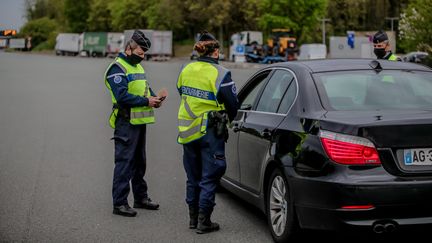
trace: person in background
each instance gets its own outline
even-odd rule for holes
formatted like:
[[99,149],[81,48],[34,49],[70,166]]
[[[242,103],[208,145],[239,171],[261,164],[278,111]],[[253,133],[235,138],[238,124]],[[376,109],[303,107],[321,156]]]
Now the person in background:
[[394,61],[401,61],[401,59],[392,53],[391,48],[388,37],[386,33],[380,30],[373,37],[374,54],[376,55],[378,59],[382,59]]

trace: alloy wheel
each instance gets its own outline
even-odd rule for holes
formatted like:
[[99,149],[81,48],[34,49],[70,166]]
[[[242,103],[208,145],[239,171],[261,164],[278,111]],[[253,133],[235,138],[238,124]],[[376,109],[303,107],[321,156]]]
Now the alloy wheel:
[[275,234],[280,237],[284,232],[286,226],[288,209],[288,204],[286,200],[286,187],[284,179],[278,175],[273,180],[270,193],[269,201],[270,207],[269,206],[270,211],[270,215],[271,225]]

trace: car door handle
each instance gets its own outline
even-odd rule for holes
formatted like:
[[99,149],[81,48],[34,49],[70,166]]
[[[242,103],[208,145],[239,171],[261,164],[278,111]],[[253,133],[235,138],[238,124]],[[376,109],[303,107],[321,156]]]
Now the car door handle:
[[270,138],[272,134],[270,130],[266,129],[264,130],[260,133],[261,137],[266,138]]

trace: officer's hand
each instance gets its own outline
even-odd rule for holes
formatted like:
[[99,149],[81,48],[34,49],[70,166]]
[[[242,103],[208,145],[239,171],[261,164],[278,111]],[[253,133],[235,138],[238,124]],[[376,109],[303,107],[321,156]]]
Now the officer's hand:
[[149,102],[148,106],[153,107],[159,108],[157,107],[159,107],[161,102],[159,98],[157,97],[150,97],[148,98]]
[[162,106],[163,102],[164,101],[166,97],[165,96],[159,97],[160,96],[156,97],[159,98],[160,102],[159,104],[154,107],[157,108],[158,108]]

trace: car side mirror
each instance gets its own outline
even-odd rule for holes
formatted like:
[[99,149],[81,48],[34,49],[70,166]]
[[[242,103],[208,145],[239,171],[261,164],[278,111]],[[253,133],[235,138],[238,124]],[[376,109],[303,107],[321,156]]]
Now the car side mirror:
[[250,104],[242,104],[240,108],[242,110],[251,110],[252,109],[252,105]]

